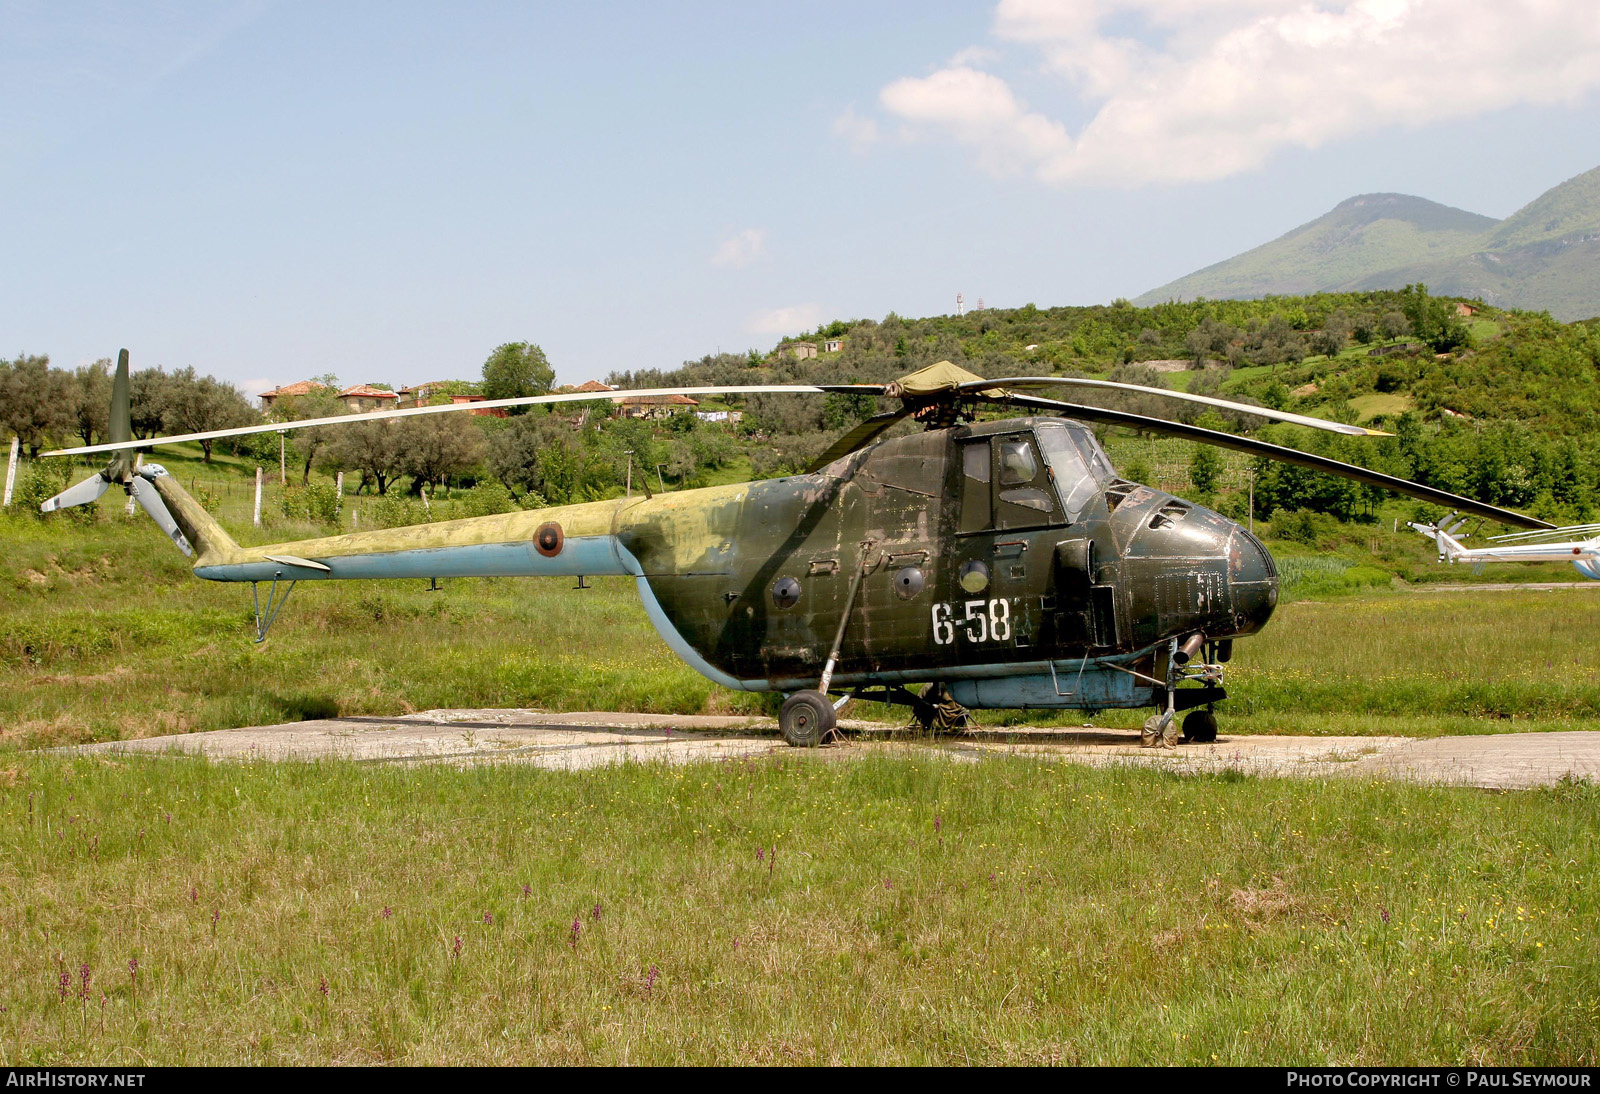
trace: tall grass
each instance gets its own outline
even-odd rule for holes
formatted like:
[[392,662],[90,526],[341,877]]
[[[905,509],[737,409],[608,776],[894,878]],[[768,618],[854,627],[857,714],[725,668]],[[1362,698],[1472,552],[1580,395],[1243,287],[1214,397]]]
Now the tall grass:
[[1594,989],[1600,965],[1592,940],[1600,798],[1585,786],[1510,795],[1339,780],[1312,783],[1053,766],[1006,758],[976,766],[892,750],[841,764],[810,755],[674,769],[634,766],[572,774],[503,767],[465,771],[327,764],[212,765],[182,758],[13,759],[0,790],[0,921],[0,1057],[7,1063],[589,1062],[1595,1064],[1600,1045]]

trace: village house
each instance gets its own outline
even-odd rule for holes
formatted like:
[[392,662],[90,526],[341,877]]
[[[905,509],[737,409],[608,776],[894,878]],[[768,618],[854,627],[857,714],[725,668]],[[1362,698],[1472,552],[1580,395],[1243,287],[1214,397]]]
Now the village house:
[[340,391],[336,397],[349,411],[358,413],[393,409],[398,405],[400,396],[395,392],[378,388],[365,384],[358,384]]
[[617,401],[618,415],[625,418],[665,419],[680,411],[699,406],[698,400],[679,394],[627,397]]
[[[491,416],[504,419],[508,413],[507,408],[500,407],[469,409],[468,414],[472,416]],[[462,405],[486,401],[486,396],[479,394],[458,394],[450,396],[451,405]]]
[[313,381],[302,381],[263,392],[259,395],[264,413],[270,411],[280,398],[301,396],[333,390],[326,385]]
[[778,357],[789,355],[799,359],[815,359],[818,355],[817,343],[806,341],[780,343],[773,352]]
[[1458,302],[1455,307],[1456,315],[1461,318],[1468,318],[1478,313],[1480,309],[1478,306],[1463,302]]
[[822,347],[822,351],[826,353],[834,353],[842,351],[844,344],[844,338],[832,338],[824,341]]

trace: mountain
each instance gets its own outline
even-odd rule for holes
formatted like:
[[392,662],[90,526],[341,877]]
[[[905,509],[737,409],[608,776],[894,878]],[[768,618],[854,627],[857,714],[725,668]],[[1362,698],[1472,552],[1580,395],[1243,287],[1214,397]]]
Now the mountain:
[[1600,315],[1600,167],[1554,187],[1502,222],[1405,194],[1370,194],[1347,199],[1328,213],[1268,243],[1148,292],[1134,302],[1143,305],[1197,297],[1241,299],[1269,295],[1368,289],[1395,289],[1421,281],[1435,294],[1479,298],[1496,306],[1547,311],[1562,322]]

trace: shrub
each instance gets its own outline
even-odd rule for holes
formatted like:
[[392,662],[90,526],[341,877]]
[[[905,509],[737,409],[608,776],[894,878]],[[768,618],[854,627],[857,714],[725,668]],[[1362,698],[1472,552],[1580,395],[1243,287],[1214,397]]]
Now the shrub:
[[312,483],[303,487],[287,487],[281,497],[281,511],[286,518],[314,523],[332,524],[338,520],[341,499],[333,486],[323,483]]
[[380,528],[391,528],[427,522],[432,518],[419,502],[401,494],[384,494],[379,497],[369,510],[373,523]]
[[520,509],[509,489],[502,483],[496,480],[488,480],[477,484],[456,499],[457,513],[464,518],[512,512]]

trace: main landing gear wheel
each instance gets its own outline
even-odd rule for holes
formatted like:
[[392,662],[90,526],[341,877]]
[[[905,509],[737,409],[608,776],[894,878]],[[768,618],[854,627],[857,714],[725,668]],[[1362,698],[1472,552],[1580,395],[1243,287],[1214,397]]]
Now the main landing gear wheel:
[[816,747],[836,729],[837,721],[832,703],[822,694],[816,691],[806,690],[791,695],[782,706],[779,716],[779,725],[783,737],[788,744],[795,747]]
[[1183,721],[1183,733],[1187,741],[1197,743],[1211,743],[1216,741],[1218,730],[1217,719],[1210,710],[1195,710],[1188,714]]
[[1175,714],[1163,713],[1150,716],[1141,729],[1141,747],[1150,748],[1174,748],[1179,740],[1178,724]]

